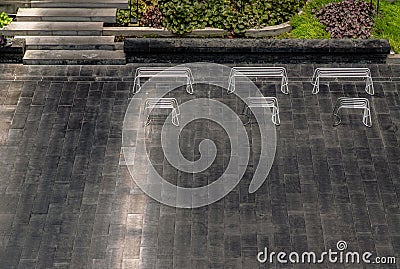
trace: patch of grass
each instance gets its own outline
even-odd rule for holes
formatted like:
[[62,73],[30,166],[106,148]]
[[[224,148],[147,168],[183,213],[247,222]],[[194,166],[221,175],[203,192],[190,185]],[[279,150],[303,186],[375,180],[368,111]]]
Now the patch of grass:
[[400,1],[396,1],[392,3],[385,1],[380,1],[379,14],[375,19],[375,25],[373,31],[373,36],[379,38],[384,38],[389,40],[391,46],[395,53],[400,53],[400,15],[399,17],[400,11]]
[[296,38],[318,38],[323,39],[330,38],[330,34],[325,30],[325,26],[319,22],[319,21],[312,13],[313,10],[320,10],[323,6],[332,2],[338,2],[341,0],[313,0],[307,2],[305,6],[304,6],[300,15],[296,15],[292,18],[290,22],[293,28],[290,34],[291,37]]
[[[380,1],[379,14],[374,19],[374,24],[371,37],[388,39],[392,48],[395,53],[400,53],[400,0],[396,0],[392,2],[386,1]],[[330,34],[326,32],[325,28],[313,14],[313,10],[317,11],[327,4],[334,2],[339,2],[343,0],[313,0],[308,2],[303,8],[302,14],[296,15],[291,19],[291,24],[293,29],[290,33],[278,37],[305,38],[330,38]],[[374,0],[374,4],[376,7],[376,0]]]
[[313,17],[313,15],[305,11],[302,15],[297,15],[291,19],[291,24],[294,29],[290,32],[290,36],[294,38],[302,38],[319,39],[323,39],[330,38],[330,34],[325,30],[325,26],[320,23],[317,18]]

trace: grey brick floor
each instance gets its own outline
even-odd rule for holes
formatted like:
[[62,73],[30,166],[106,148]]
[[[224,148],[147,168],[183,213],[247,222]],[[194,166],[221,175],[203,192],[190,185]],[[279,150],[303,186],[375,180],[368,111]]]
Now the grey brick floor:
[[[253,194],[248,194],[248,188],[257,159],[258,142],[256,125],[246,127],[251,134],[254,159],[238,186],[223,199],[209,206],[196,209],[177,209],[162,205],[144,195],[132,181],[126,166],[119,165],[123,118],[128,105],[135,66],[40,66],[0,65],[0,268],[177,268],[182,269],[223,268],[400,268],[395,265],[349,265],[324,263],[316,265],[258,264],[256,254],[267,246],[271,251],[322,251],[336,248],[336,241],[345,240],[352,251],[369,251],[380,256],[400,256],[400,155],[398,127],[400,123],[400,65],[369,65],[375,81],[375,94],[372,98],[363,91],[363,83],[348,82],[344,83],[331,82],[329,88],[322,86],[319,95],[311,95],[312,87],[309,82],[314,65],[288,65],[290,96],[279,93],[279,85],[266,81],[255,82],[264,93],[277,96],[280,104],[282,125],[277,128],[278,140],[276,157],[271,171],[262,187]],[[208,122],[199,122],[190,126],[183,136],[183,151],[189,158],[195,156],[194,145],[204,136],[215,140],[221,153],[207,174],[192,177],[194,183],[211,181],[223,171],[226,155],[226,139],[223,132]],[[342,126],[332,127],[331,111],[334,101],[341,96],[355,96],[366,97],[372,102],[373,128],[362,126],[360,114],[345,114]],[[168,166],[159,153],[159,125],[153,124],[148,127],[151,138],[149,145],[154,152],[152,161],[160,172],[168,179],[179,184],[188,184],[187,177]],[[216,98],[227,101],[229,97],[222,92]]]

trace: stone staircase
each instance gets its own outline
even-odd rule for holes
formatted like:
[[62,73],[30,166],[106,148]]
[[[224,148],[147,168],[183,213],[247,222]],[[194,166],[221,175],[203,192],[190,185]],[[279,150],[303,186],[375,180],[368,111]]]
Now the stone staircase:
[[42,1],[31,1],[32,8],[19,8],[16,19],[17,20],[2,29],[2,34],[19,38],[24,38],[26,41],[26,51],[23,60],[24,64],[30,65],[33,64],[125,64],[126,62],[122,46],[114,42],[114,36],[103,36],[103,31],[104,23],[116,23],[116,18],[117,8],[128,8],[127,0],[40,0]]
[[90,21],[94,22],[115,23],[116,17],[116,8],[95,8],[97,9],[89,8],[19,8],[17,16],[18,21],[35,21],[72,22],[83,22]]

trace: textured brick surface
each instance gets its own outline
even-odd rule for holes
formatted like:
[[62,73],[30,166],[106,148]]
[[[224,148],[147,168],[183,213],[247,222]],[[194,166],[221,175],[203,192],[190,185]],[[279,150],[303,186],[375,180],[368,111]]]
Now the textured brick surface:
[[[363,265],[280,265],[258,264],[256,254],[267,246],[271,251],[320,251],[336,248],[336,241],[346,240],[349,250],[369,251],[382,256],[400,256],[400,220],[400,155],[398,127],[400,123],[400,65],[370,65],[375,84],[375,96],[367,96],[361,82],[331,82],[329,88],[323,84],[318,95],[311,95],[312,87],[309,82],[314,65],[287,65],[290,95],[280,94],[278,85],[267,81],[256,81],[263,93],[277,96],[280,104],[282,125],[277,128],[278,140],[276,157],[268,178],[257,192],[249,195],[248,188],[257,159],[248,168],[239,185],[223,199],[209,206],[196,209],[177,209],[162,205],[144,195],[132,181],[126,166],[119,165],[123,118],[128,104],[136,66],[42,66],[0,65],[0,268],[180,268],[363,268]],[[361,124],[361,115],[345,112],[342,125],[333,128],[331,113],[334,102],[339,96],[355,96],[366,97],[371,101],[373,127],[367,128]],[[192,129],[183,135],[183,153],[196,156],[192,146],[206,134],[222,147],[227,139],[211,124],[192,124]],[[154,162],[166,178],[179,184],[189,184],[157,154],[150,154]],[[206,177],[192,176],[194,184],[201,184],[215,178],[224,169],[224,157],[228,154],[223,150]],[[149,128],[150,145],[154,153],[160,151],[158,124],[151,124]],[[257,152],[257,125],[251,125],[253,150]],[[396,268],[396,266],[371,265],[367,268]],[[216,98],[228,100],[229,96],[219,93]],[[204,94],[199,87],[194,96]]]
[[198,62],[203,61],[207,62],[230,63],[326,63],[357,63],[361,62],[370,63],[386,63],[387,56],[390,52],[390,46],[387,40],[381,39],[310,39],[241,39],[207,38],[148,38],[144,39],[132,38],[127,38],[124,42],[124,48],[127,58],[127,62],[134,63],[142,62],[146,63],[151,62]]

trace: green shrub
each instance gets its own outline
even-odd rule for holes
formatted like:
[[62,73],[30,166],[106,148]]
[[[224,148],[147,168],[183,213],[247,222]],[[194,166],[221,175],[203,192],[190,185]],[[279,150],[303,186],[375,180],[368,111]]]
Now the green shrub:
[[119,9],[117,12],[117,21],[116,21],[119,26],[128,26],[130,22],[130,11],[132,14],[131,13],[132,17],[136,19],[142,23],[142,19],[149,10],[150,8],[157,7],[158,1],[156,0],[138,0],[138,4],[136,0],[130,0],[129,3],[130,8],[128,9]]
[[165,1],[160,0],[159,4],[161,11],[164,16],[164,26],[173,33],[182,34],[189,32],[197,28],[203,28],[208,24],[204,19],[203,14],[207,12],[207,4],[201,1],[181,0],[177,0]]
[[296,15],[291,19],[290,23],[294,29],[290,32],[290,36],[296,38],[330,38],[330,34],[326,30],[324,25],[320,23],[318,19],[312,14],[318,11],[325,5],[334,2],[339,2],[342,0],[312,0],[307,2],[303,7],[302,11],[303,11],[301,15]]
[[2,28],[7,25],[11,23],[12,19],[4,12],[0,13],[0,28]]
[[322,9],[313,12],[320,22],[326,26],[326,31],[328,31],[333,38],[367,38],[371,35],[371,31],[373,24],[373,19],[372,17],[373,11],[370,4],[363,0],[345,0],[338,3],[332,3],[325,5]]
[[247,29],[279,24],[289,20],[299,9],[305,2],[305,0],[282,0],[278,1],[274,0],[248,0],[244,1],[224,0],[159,0],[160,9],[165,18],[164,25],[166,28],[174,33],[182,35],[196,29],[201,29],[205,27],[211,27],[223,29],[230,31],[234,34],[241,34]]
[[[138,0],[138,20],[141,20],[143,16],[147,13],[149,9],[158,5],[158,0]],[[132,13],[133,17],[136,17],[137,5],[137,1],[135,0],[130,0],[130,4],[132,7]]]
[[162,28],[162,25],[164,18],[161,12],[158,7],[154,7],[154,6],[147,10],[147,11],[143,16],[141,19],[141,24],[147,26],[157,28]]
[[390,43],[392,48],[396,53],[400,53],[400,16],[399,18],[400,10],[400,1],[395,1],[397,2],[390,3],[386,1],[381,1],[380,6],[379,15],[375,19],[375,23],[373,31],[373,36],[375,37],[388,39]]
[[117,25],[120,26],[128,26],[130,22],[129,10],[121,9],[120,8],[117,12],[116,21]]
[[325,26],[319,22],[317,18],[313,17],[310,13],[305,13],[296,16],[291,20],[291,24],[293,29],[290,33],[291,37],[300,38],[321,39],[330,38],[330,34],[325,30]]

